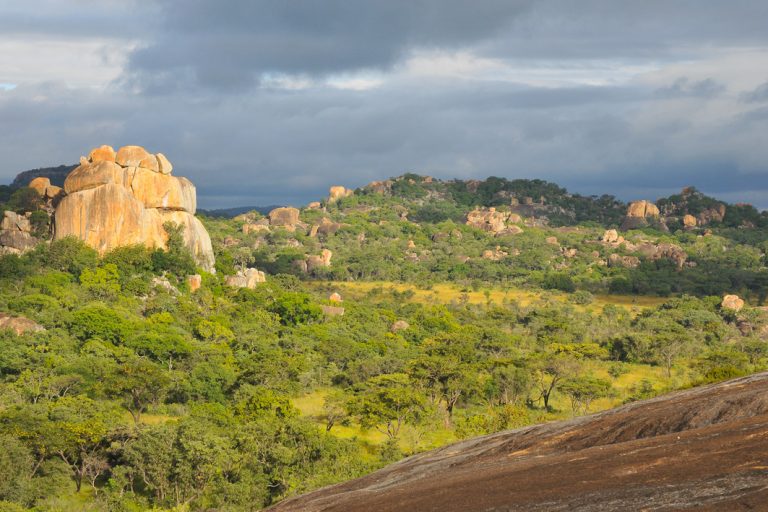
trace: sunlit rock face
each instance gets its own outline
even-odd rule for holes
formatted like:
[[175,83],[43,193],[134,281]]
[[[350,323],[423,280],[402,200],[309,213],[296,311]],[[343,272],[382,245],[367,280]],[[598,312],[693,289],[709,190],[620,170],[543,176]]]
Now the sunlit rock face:
[[68,175],[64,183],[64,196],[57,205],[55,212],[55,239],[74,235],[102,254],[121,246],[141,244],[151,248],[165,248],[168,238],[162,224],[169,221],[181,226],[185,244],[201,267],[211,273],[214,269],[214,257],[209,235],[202,224],[194,215],[196,208],[196,189],[188,179],[171,175],[172,165],[163,154],[151,154],[139,146],[126,146],[116,151],[108,146],[102,146],[91,151],[88,158],[81,158],[81,164]]

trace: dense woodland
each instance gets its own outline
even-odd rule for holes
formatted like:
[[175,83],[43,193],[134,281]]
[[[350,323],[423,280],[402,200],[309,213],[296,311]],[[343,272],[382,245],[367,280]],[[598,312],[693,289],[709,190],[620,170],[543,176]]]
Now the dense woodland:
[[[460,439],[554,419],[568,418],[673,390],[755,372],[768,367],[768,313],[761,308],[766,287],[767,217],[752,208],[730,206],[723,221],[695,231],[672,225],[667,233],[649,228],[623,234],[629,239],[678,244],[694,264],[681,268],[662,258],[625,269],[597,263],[620,249],[599,243],[604,229],[618,226],[627,206],[613,197],[579,197],[547,182],[489,180],[470,191],[465,182],[426,182],[417,176],[404,176],[384,195],[364,189],[319,209],[302,209],[301,220],[309,226],[325,217],[341,225],[333,234],[310,236],[304,229],[243,233],[241,224],[255,220],[204,218],[217,252],[217,274],[200,272],[171,228],[168,252],[129,246],[102,256],[73,238],[43,243],[27,254],[0,256],[0,311],[34,320],[46,330],[18,335],[7,329],[0,336],[0,511],[40,510],[250,510],[317,487],[357,477],[410,454]],[[464,224],[467,212],[477,206],[507,207],[509,194],[546,199],[545,222],[523,227],[523,233],[496,237]],[[246,266],[267,271],[267,282],[250,289],[224,286],[225,277]],[[34,211],[37,199],[26,189],[3,191],[4,210]],[[325,248],[334,252],[331,266],[304,272],[294,262]],[[750,301],[740,312],[721,307],[723,293],[737,293]],[[186,276],[202,274],[203,286],[192,293]],[[42,239],[49,230],[44,217],[38,214],[36,228]],[[494,260],[481,257],[485,250],[503,251],[509,256]],[[344,315],[331,314],[323,306],[344,306]],[[673,197],[658,203],[672,208],[681,201]],[[333,292],[341,292],[344,302],[328,300]]]

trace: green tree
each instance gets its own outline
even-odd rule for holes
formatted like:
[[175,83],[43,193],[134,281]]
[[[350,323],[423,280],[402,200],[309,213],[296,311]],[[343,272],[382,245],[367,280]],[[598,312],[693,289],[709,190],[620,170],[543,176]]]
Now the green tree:
[[356,394],[349,404],[350,411],[358,417],[361,425],[367,428],[372,427],[385,434],[391,439],[397,438],[403,425],[416,419],[423,408],[423,397],[416,391],[407,375],[403,374],[389,374],[378,376],[368,380]]

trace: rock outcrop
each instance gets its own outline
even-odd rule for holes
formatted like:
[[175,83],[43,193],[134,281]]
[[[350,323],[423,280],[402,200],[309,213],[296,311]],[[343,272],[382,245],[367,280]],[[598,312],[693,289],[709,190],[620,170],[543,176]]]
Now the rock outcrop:
[[319,222],[313,225],[308,233],[310,237],[314,237],[318,235],[324,235],[326,236],[335,234],[342,226],[342,224],[334,222],[324,216]]
[[741,310],[745,306],[745,301],[736,295],[725,295],[721,303],[721,308],[737,312]]
[[168,236],[163,226],[167,221],[181,226],[184,242],[199,265],[209,272],[214,272],[214,257],[209,235],[201,223],[194,215],[196,208],[196,189],[189,180],[170,175],[171,165],[164,156],[151,154],[139,146],[126,146],[115,152],[110,146],[102,146],[91,151],[87,159],[67,176],[63,186],[65,195],[55,208],[55,239],[73,236],[79,238],[102,254],[118,247],[136,244],[161,248],[166,247]]
[[660,212],[657,206],[653,203],[645,200],[631,202],[628,207],[627,212],[621,226],[622,231],[647,227],[652,225],[662,229],[666,227],[660,219]]
[[477,209],[470,211],[467,215],[466,224],[472,227],[498,235],[509,234],[517,234],[523,231],[517,226],[508,226],[508,222],[512,224],[521,222],[522,218],[518,215],[513,213],[497,211],[495,207]]
[[0,313],[0,330],[5,329],[12,329],[18,336],[30,332],[34,332],[45,331],[44,327],[25,317],[18,316],[14,316],[4,313]]
[[266,277],[265,273],[254,268],[246,268],[248,269],[238,271],[236,275],[225,277],[225,284],[232,287],[254,289],[257,284],[266,282]]
[[329,204],[333,203],[343,198],[348,197],[354,194],[354,190],[348,189],[343,186],[331,186],[329,190],[329,194],[328,201]]
[[295,231],[296,227],[300,225],[299,214],[300,213],[298,209],[291,207],[280,207],[272,210],[268,213],[269,222],[271,226],[282,227],[289,231]]
[[683,224],[685,228],[689,229],[694,228],[696,227],[698,223],[696,217],[692,216],[694,215],[687,214],[683,216]]
[[306,258],[306,271],[311,272],[318,268],[325,268],[330,267],[331,263],[332,255],[332,251],[326,249],[321,250],[321,255],[311,255]]
[[188,286],[191,292],[194,292],[200,289],[202,285],[202,276],[198,274],[188,275],[186,281]]
[[39,240],[31,234],[32,229],[30,221],[30,214],[18,214],[12,211],[5,211],[0,222],[0,254],[21,254],[35,247]]

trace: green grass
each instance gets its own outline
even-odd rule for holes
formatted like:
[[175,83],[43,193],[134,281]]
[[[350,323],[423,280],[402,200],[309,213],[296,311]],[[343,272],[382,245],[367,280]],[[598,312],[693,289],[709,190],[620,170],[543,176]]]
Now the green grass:
[[[470,304],[477,304],[514,302],[525,307],[540,301],[545,294],[558,302],[567,303],[570,295],[563,292],[534,290],[515,288],[484,288],[476,290],[468,290],[455,284],[447,283],[436,284],[427,289],[420,288],[411,284],[381,281],[349,282],[330,281],[310,283],[317,289],[335,289],[344,297],[350,299],[361,299],[373,290],[380,289],[386,294],[394,291],[402,293],[407,291],[413,293],[409,301],[422,304],[435,303],[447,304],[466,300]],[[661,297],[625,295],[596,295],[593,303],[584,309],[599,310],[610,304],[636,312],[641,309],[656,306],[668,300]]]

